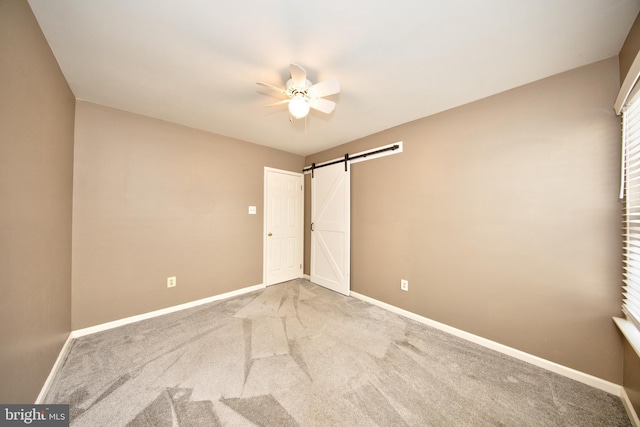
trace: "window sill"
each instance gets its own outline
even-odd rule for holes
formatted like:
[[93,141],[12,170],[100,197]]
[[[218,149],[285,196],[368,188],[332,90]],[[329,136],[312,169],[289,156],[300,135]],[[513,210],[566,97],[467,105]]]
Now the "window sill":
[[640,331],[636,328],[635,324],[628,320],[622,318],[614,317],[612,318],[618,327],[637,354],[640,358]]

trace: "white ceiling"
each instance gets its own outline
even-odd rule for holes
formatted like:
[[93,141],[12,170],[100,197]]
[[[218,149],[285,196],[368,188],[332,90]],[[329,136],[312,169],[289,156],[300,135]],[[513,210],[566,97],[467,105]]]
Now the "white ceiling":
[[[298,0],[249,1],[183,0],[28,0],[76,98],[304,155],[307,155],[527,83],[618,54],[640,7],[640,0],[401,0],[393,2],[378,0],[325,0],[321,2]],[[276,101],[272,92],[255,84],[258,80],[284,87],[291,61],[304,66],[312,83],[335,77],[341,84],[341,94],[328,97],[338,103],[331,116],[314,111],[306,119],[290,122],[286,106],[264,108],[266,104]]]

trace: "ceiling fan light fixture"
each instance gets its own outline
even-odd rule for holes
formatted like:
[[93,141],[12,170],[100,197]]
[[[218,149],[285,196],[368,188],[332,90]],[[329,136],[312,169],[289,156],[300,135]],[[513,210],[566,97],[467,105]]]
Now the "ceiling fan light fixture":
[[292,63],[290,66],[291,79],[286,82],[286,88],[282,88],[263,82],[257,82],[257,84],[265,87],[277,92],[280,96],[286,98],[266,106],[273,106],[287,104],[290,114],[290,122],[294,118],[298,119],[306,117],[309,113],[311,108],[326,114],[331,114],[334,110],[336,103],[322,97],[333,95],[340,92],[340,86],[337,80],[333,78],[314,84],[306,79],[307,75],[305,70],[299,65]]
[[297,119],[305,117],[309,113],[310,109],[310,105],[307,99],[302,96],[297,96],[290,100],[288,104],[289,110],[293,117]]

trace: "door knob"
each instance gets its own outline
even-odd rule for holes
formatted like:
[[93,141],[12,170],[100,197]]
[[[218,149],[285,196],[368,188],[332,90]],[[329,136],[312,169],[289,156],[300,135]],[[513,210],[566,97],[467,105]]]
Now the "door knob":
[[269,231],[268,236],[271,237],[272,235],[271,231],[270,233]]

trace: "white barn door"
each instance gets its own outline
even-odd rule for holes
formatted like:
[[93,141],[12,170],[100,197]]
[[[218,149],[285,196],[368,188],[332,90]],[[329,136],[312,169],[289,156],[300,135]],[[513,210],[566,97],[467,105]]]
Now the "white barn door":
[[314,169],[311,187],[311,220],[312,224],[311,241],[311,253],[310,278],[312,282],[342,294],[349,295],[350,289],[350,171],[345,171],[344,163]]
[[303,190],[303,174],[269,168],[265,168],[265,185],[264,254],[264,284],[267,286],[302,277],[303,273],[303,211],[304,207]]

